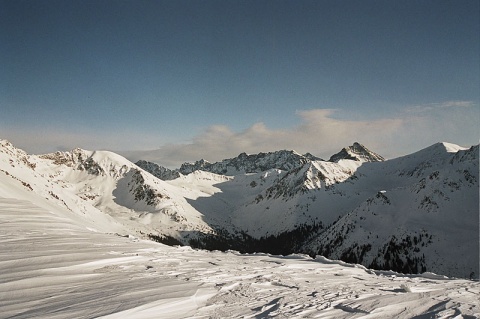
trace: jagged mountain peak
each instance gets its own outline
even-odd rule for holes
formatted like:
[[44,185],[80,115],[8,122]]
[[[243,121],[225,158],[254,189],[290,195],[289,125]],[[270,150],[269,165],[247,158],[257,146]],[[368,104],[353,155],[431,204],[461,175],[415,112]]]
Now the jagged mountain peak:
[[186,162],[182,164],[179,170],[182,174],[186,175],[193,172],[197,170],[207,170],[208,172],[208,167],[212,166],[210,165],[212,164],[208,161],[203,159],[201,159],[191,163],[193,162]]
[[52,160],[54,164],[59,165],[63,164],[68,166],[72,166],[81,162],[85,159],[91,157],[92,152],[87,151],[80,148],[76,148],[70,151],[57,151],[53,153],[50,153],[39,155],[40,158]]
[[24,156],[28,156],[28,154],[24,151],[20,149],[15,147],[12,143],[5,139],[0,139],[0,151],[6,153],[13,155],[15,154],[16,157]]
[[203,160],[197,161],[194,163],[185,163],[180,167],[179,172],[185,175],[193,172],[197,170],[202,170],[217,174],[226,175],[234,175],[244,173],[253,173],[265,171],[271,169],[289,170],[300,166],[310,161],[311,160],[293,150],[281,150],[272,152],[253,154],[241,153],[236,157],[213,163]]
[[238,158],[263,158],[270,157],[268,158],[274,157],[278,158],[279,157],[292,156],[297,157],[301,157],[305,155],[303,155],[294,150],[289,150],[285,149],[281,150],[280,150],[268,152],[261,152],[253,154],[248,154],[244,152],[240,154],[235,158],[229,159],[232,160]]
[[162,180],[172,180],[177,178],[181,176],[181,174],[177,171],[179,170],[172,170],[159,165],[155,163],[143,160],[138,160],[135,164],[139,167],[150,173],[154,176]]
[[312,161],[324,161],[323,159],[312,154],[308,152],[302,155],[304,156],[304,157]]
[[346,159],[364,162],[380,162],[386,160],[382,156],[370,150],[363,145],[357,142],[354,142],[353,145],[344,148],[339,152],[331,156],[329,160],[331,162],[337,162],[341,160]]
[[86,172],[93,175],[102,175],[119,176],[125,173],[129,169],[134,167],[133,163],[132,163],[122,156],[110,151],[91,151],[78,148],[76,148],[70,151],[59,151],[38,156],[40,159],[49,160],[55,165],[62,165]]

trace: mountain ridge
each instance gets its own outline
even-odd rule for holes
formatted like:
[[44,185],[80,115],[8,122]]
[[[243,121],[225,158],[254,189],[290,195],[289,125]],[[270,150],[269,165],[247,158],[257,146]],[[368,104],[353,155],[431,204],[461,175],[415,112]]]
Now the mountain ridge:
[[293,150],[281,150],[279,151],[265,153],[251,154],[241,153],[236,157],[228,159],[225,159],[219,162],[211,163],[202,159],[193,163],[183,163],[179,169],[179,172],[185,175],[196,170],[205,170],[213,173],[225,175],[233,175],[241,173],[256,173],[272,169],[290,170],[306,163],[309,159]]
[[[324,160],[309,153],[303,155],[293,150],[279,150],[273,152],[250,154],[244,152],[235,157],[212,163],[204,159],[201,159],[194,162],[185,162],[177,169],[170,169],[162,166],[156,163],[144,160],[139,160],[135,164],[148,171],[158,178],[166,180],[171,180],[179,177],[179,174],[187,175],[197,170],[201,170],[223,175],[235,175],[245,173],[256,173],[273,169],[278,169],[288,171],[299,167],[309,162],[316,162],[320,161],[325,162]],[[337,162],[343,159],[348,159],[363,162],[371,162],[384,161],[383,157],[369,150],[360,143],[356,142],[352,145],[342,149],[339,153],[334,154],[328,161],[333,162]]]

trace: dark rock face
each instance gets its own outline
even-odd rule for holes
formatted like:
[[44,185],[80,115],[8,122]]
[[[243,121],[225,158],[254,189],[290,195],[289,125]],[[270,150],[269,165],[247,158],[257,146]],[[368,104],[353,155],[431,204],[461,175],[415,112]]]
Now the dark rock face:
[[176,170],[172,170],[156,164],[154,163],[142,160],[138,160],[135,164],[149,173],[158,178],[165,181],[172,180],[177,178],[180,177],[180,173]]
[[306,152],[303,156],[308,159],[312,161],[324,161],[323,159],[314,155],[311,155],[313,154]]
[[90,174],[98,176],[101,175],[105,175],[105,171],[92,157],[92,155],[88,155],[86,151],[79,148],[77,148],[69,152],[57,152],[49,154],[41,155],[40,154],[40,158],[52,160],[54,165],[65,165],[69,167],[76,167],[76,169],[88,172]]
[[385,160],[383,157],[371,151],[361,144],[356,141],[353,145],[342,149],[339,153],[332,155],[329,160],[331,162],[337,162],[343,159],[348,159],[357,161],[370,162],[380,162]]
[[221,174],[226,175],[238,173],[253,173],[265,171],[270,169],[291,170],[301,166],[311,161],[310,159],[293,151],[282,150],[274,152],[261,153],[250,155],[243,153],[234,158],[224,160],[220,162],[213,163],[203,160],[197,161],[194,163],[184,163],[179,170],[181,174],[188,174],[196,170],[202,170],[217,174]]
[[134,196],[135,201],[145,201],[146,205],[153,206],[157,205],[163,200],[169,199],[170,198],[166,195],[158,193],[147,184],[146,184],[141,172],[137,170],[132,176],[132,181],[128,184],[130,187],[130,191]]

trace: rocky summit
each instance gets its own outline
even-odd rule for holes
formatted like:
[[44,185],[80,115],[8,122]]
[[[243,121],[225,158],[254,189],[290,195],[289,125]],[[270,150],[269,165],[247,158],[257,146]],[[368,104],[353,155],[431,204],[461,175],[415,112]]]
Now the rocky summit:
[[332,155],[329,160],[331,162],[337,162],[345,159],[358,161],[369,162],[380,162],[385,160],[383,157],[371,151],[361,144],[356,141],[353,145],[342,149],[339,153]]

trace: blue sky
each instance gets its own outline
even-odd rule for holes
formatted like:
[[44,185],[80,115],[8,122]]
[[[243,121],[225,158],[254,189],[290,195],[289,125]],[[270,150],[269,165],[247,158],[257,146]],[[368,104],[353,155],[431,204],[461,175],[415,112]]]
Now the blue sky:
[[480,112],[480,2],[476,0],[448,1],[439,0],[425,1],[228,1],[127,1],[123,0],[87,1],[8,1],[0,0],[0,58],[2,65],[0,76],[0,138],[6,139],[30,152],[40,153],[73,148],[124,150],[162,149],[164,156],[158,159],[172,165],[183,161],[205,158],[213,160],[234,156],[244,151],[251,153],[286,148],[327,157],[329,152],[358,141],[387,157],[399,156],[442,140],[469,146],[478,143]]

